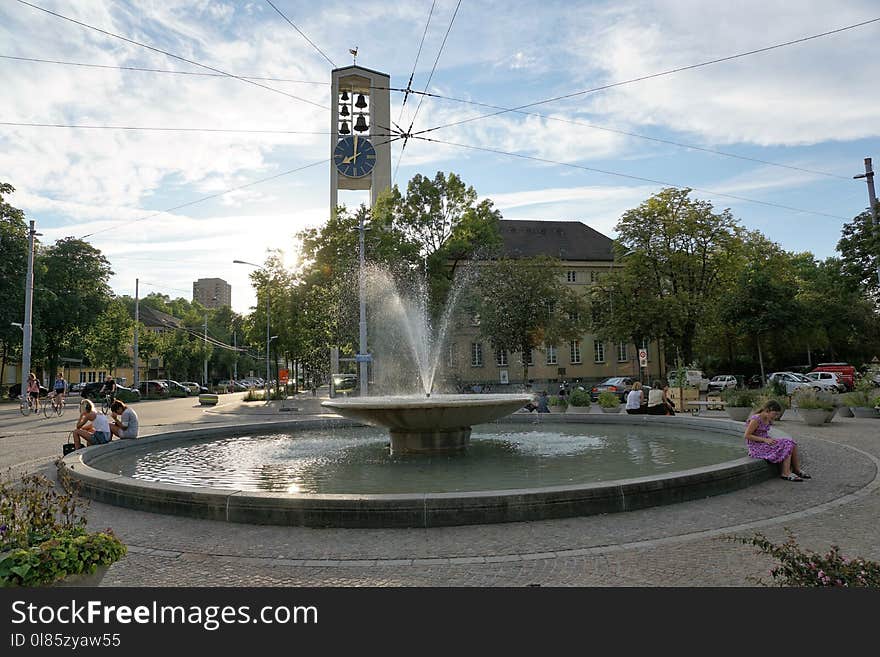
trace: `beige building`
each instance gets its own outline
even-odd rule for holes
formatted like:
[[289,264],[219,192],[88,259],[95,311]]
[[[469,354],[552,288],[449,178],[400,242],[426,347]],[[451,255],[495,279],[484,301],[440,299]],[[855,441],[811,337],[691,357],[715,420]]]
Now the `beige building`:
[[225,280],[217,278],[204,278],[193,282],[193,301],[197,301],[207,308],[219,308],[223,306],[227,306],[231,307],[231,287]]
[[[617,342],[602,342],[585,333],[580,340],[534,349],[529,361],[528,379],[539,387],[549,384],[591,383],[613,376],[641,377],[648,381],[660,378],[666,369],[655,341],[636,346],[624,340]],[[558,258],[563,262],[565,283],[584,293],[615,267],[611,239],[578,221],[529,221],[501,220],[500,225],[504,256],[516,258],[526,258],[544,255]],[[488,340],[480,336],[478,318],[469,325],[460,327],[445,355],[445,372],[448,383],[489,385],[522,384],[521,353],[495,352]],[[639,370],[639,350],[647,351],[647,367]]]

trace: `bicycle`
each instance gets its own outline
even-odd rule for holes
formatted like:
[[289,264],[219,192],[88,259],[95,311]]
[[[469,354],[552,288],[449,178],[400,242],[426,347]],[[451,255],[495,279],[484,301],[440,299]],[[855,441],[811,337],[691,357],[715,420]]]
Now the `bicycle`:
[[112,396],[108,394],[104,398],[101,405],[101,411],[106,415],[110,409],[113,400]]
[[20,411],[23,416],[27,416],[33,413],[37,413],[36,403],[36,399],[32,397],[26,391],[21,398],[20,407]]
[[60,417],[64,413],[65,401],[56,393],[51,393],[49,400],[45,400],[42,406],[44,417],[48,418],[52,415],[56,415]]

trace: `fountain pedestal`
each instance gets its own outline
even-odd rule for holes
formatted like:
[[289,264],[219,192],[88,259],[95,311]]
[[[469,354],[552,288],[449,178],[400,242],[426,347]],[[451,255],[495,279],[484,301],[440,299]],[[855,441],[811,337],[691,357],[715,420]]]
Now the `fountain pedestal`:
[[532,399],[530,395],[506,395],[440,395],[429,398],[423,397],[372,397],[325,401],[322,406],[331,409],[345,417],[389,429],[393,454],[417,453],[421,454],[451,452],[464,450],[469,442],[472,426],[492,421],[516,411]]

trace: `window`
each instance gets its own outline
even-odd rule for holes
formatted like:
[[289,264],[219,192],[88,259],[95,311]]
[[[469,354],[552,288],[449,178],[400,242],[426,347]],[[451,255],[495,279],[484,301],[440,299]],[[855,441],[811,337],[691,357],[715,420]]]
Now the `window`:
[[553,365],[557,364],[557,350],[555,346],[551,345],[546,345],[546,365]]
[[590,282],[593,283],[597,282],[599,278],[599,274],[595,271],[591,271],[590,274]]
[[[530,366],[534,365],[534,350],[530,349],[527,354],[527,365]],[[523,361],[521,353],[520,358],[520,363],[524,362]]]
[[627,355],[627,346],[625,342],[621,342],[617,344],[617,358],[618,362],[625,362],[628,360]]
[[496,363],[498,367],[503,367],[507,366],[508,362],[507,354],[506,350],[496,350]]
[[605,363],[605,350],[604,343],[598,341],[594,341],[594,363]]
[[566,272],[566,278],[567,282],[571,283],[576,282],[576,271],[572,270],[570,270]]
[[96,373],[93,371],[89,371],[87,374],[88,378],[88,382],[95,382],[95,377]]
[[86,381],[86,373],[82,371],[80,371],[79,376],[79,382],[81,383],[85,383]]
[[471,367],[482,367],[483,363],[482,344],[480,343],[471,343]]
[[580,345],[579,341],[575,340],[570,343],[570,362],[573,364],[577,364],[581,363]]
[[453,343],[448,345],[447,354],[447,367],[454,367],[455,363],[455,346],[457,346]]

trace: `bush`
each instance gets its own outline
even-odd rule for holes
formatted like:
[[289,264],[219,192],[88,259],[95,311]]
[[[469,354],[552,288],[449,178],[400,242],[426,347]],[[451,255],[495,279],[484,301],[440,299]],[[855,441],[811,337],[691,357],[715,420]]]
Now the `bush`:
[[604,391],[599,394],[597,400],[600,406],[604,408],[612,408],[619,407],[621,402],[620,399],[616,394],[609,391]]
[[857,389],[844,395],[844,399],[849,406],[854,407],[874,407],[877,403],[877,398],[867,389]]
[[591,401],[589,393],[578,388],[571,392],[568,400],[571,406],[578,407],[588,407],[591,405]]
[[880,563],[870,561],[860,558],[848,559],[842,556],[838,546],[832,545],[829,551],[824,555],[800,548],[797,544],[794,536],[789,532],[785,543],[778,545],[773,543],[760,533],[756,533],[753,537],[731,537],[734,541],[759,548],[757,552],[767,554],[779,560],[779,564],[769,571],[775,585],[782,586],[821,587],[832,586],[855,587],[880,587]]
[[821,410],[830,411],[834,409],[834,405],[829,401],[820,398],[814,390],[801,390],[796,393],[794,397],[797,407],[806,410]]
[[70,482],[59,469],[59,479],[65,491],[59,492],[53,483],[42,475],[26,474],[15,482],[9,477],[0,482],[0,586],[31,586],[49,584],[68,575],[93,572],[99,565],[108,565],[125,555],[125,546],[108,530],[101,533],[86,533],[86,520],[82,513],[83,503],[71,486]]
[[727,406],[734,407],[744,407],[753,408],[757,405],[758,396],[755,391],[747,389],[732,388],[725,390],[722,394],[722,398]]
[[559,407],[564,410],[568,407],[568,403],[564,397],[554,396],[550,398],[550,406],[554,406]]
[[769,401],[776,401],[784,411],[790,408],[791,404],[790,399],[786,393],[779,394],[775,391],[779,389],[772,385],[770,387],[755,391],[756,393],[755,407],[760,408]]
[[776,380],[772,380],[769,384],[767,393],[775,397],[787,397],[787,389],[785,385],[782,381]]

